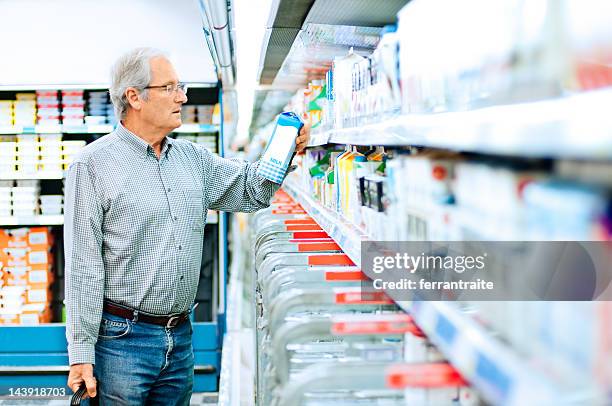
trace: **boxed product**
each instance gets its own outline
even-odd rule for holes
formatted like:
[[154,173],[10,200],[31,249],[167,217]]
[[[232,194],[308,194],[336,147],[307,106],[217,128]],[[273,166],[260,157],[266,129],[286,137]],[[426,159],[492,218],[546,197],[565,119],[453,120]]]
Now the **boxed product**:
[[18,266],[18,267],[4,267],[5,279],[5,286],[24,286],[28,289],[47,289],[53,281],[53,273],[49,270],[33,270],[29,267]]
[[22,248],[36,250],[49,250],[53,243],[53,237],[49,228],[47,227],[25,227],[27,228],[4,229],[0,229],[0,249],[7,248]]
[[263,154],[257,171],[259,175],[276,183],[282,183],[287,169],[294,153],[296,144],[295,141],[298,134],[303,125],[303,123],[295,113],[289,112],[284,112],[279,115],[276,126],[268,142],[266,149]]
[[12,267],[20,266],[25,267],[31,267],[32,270],[47,270],[52,263],[52,257],[48,249],[36,250],[29,248],[5,248],[0,251],[0,260],[5,266]]

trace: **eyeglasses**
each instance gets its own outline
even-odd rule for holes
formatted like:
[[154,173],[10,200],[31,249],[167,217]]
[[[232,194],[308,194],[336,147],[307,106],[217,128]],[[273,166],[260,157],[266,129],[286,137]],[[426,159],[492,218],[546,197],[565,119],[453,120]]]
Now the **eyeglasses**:
[[185,94],[186,94],[188,89],[188,85],[184,83],[180,82],[176,84],[172,84],[153,86],[148,86],[143,89],[156,89],[154,88],[165,89],[167,95],[175,94],[179,90],[180,90]]

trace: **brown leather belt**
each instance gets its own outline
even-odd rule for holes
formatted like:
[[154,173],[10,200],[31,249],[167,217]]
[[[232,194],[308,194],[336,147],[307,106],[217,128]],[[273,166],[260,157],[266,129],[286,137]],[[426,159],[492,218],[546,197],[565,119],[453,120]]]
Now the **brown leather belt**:
[[128,319],[163,326],[167,328],[176,327],[189,319],[189,311],[183,313],[165,316],[161,316],[151,315],[104,300],[103,310],[109,314]]

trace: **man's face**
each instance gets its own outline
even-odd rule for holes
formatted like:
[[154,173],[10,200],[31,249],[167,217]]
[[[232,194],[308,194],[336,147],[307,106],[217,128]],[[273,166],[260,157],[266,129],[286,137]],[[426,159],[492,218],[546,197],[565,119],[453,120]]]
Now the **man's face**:
[[[180,110],[182,105],[188,100],[184,92],[180,90],[172,91],[168,93],[165,88],[153,88],[148,90],[148,99],[142,101],[142,118],[152,125],[156,127],[170,131],[182,125]],[[179,81],[178,76],[171,63],[165,58],[161,57],[151,58],[150,64],[151,72],[151,82],[148,86],[155,86],[176,85]]]

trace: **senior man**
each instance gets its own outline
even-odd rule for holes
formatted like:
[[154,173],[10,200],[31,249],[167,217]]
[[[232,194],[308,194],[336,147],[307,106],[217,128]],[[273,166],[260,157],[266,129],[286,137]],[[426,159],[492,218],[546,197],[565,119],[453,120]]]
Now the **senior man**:
[[[266,207],[279,186],[255,174],[258,164],[220,158],[194,143],[169,138],[167,134],[181,125],[181,106],[187,101],[185,85],[181,83],[170,61],[163,52],[149,48],[138,48],[121,57],[113,67],[110,95],[120,122],[115,130],[84,148],[70,167],[66,183],[65,232],[67,335],[70,370],[67,386],[76,391],[84,381],[89,396],[99,395],[102,405],[188,405],[191,396],[194,364],[189,316],[197,290],[207,209],[252,212]],[[304,150],[308,140],[308,130],[302,130],[296,139],[297,151]]]

